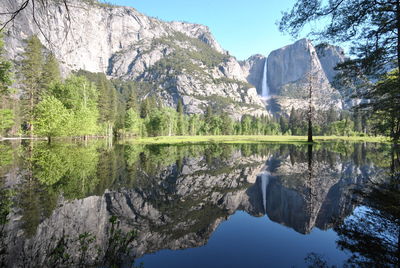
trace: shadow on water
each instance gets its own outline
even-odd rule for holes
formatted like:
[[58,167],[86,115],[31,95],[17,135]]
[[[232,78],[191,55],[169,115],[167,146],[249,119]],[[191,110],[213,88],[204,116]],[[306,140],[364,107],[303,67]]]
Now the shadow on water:
[[[100,141],[86,144],[0,143],[0,190],[0,265],[13,267],[94,266],[103,267],[134,266],[134,260],[144,255],[166,249],[184,249],[204,246],[221,223],[240,210],[257,217],[265,215],[272,221],[288,227],[300,234],[310,234],[313,229],[328,230],[333,228],[337,234],[340,249],[354,253],[348,264],[376,264],[389,266],[398,263],[398,221],[398,172],[398,155],[391,157],[391,149],[385,144],[344,143],[315,145],[219,144],[179,146],[108,145]],[[305,261],[313,267],[329,263],[316,253],[310,253]]]

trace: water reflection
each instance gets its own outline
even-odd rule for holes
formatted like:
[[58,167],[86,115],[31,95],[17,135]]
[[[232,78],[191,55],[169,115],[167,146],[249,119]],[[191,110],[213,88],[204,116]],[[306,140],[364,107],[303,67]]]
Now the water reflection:
[[[334,227],[339,236],[339,244],[343,250],[356,247],[349,240],[358,238],[347,234],[355,232],[350,221],[359,223],[362,219],[350,218],[344,220],[359,204],[368,204],[372,208],[381,210],[376,201],[370,201],[363,195],[354,195],[354,191],[371,194],[372,185],[380,185],[389,183],[387,172],[393,164],[389,145],[369,144],[328,144],[316,146],[286,145],[248,145],[146,146],[122,144],[109,147],[100,142],[95,142],[85,145],[32,143],[20,145],[10,144],[1,144],[0,150],[7,152],[0,160],[0,173],[3,177],[1,189],[8,193],[1,195],[1,233],[4,243],[0,245],[2,263],[9,266],[96,265],[107,265],[129,263],[133,258],[164,249],[180,249],[197,247],[205,245],[217,227],[231,215],[240,210],[257,217],[267,215],[270,220],[289,227],[300,234],[309,234],[314,227],[324,230]],[[398,254],[398,245],[388,255]]]

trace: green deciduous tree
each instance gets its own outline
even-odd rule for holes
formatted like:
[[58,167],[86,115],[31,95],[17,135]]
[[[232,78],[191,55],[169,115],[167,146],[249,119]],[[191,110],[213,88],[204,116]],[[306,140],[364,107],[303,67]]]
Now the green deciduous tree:
[[52,137],[62,136],[66,134],[69,128],[69,125],[71,120],[71,116],[68,110],[64,106],[61,101],[52,96],[46,96],[35,108],[35,119],[33,123],[35,127],[35,133],[41,136],[49,137],[48,138],[49,143]]
[[125,120],[125,127],[127,132],[132,135],[139,136],[140,136],[142,124],[142,120],[139,115],[137,111],[134,110],[134,108],[130,108],[126,113]]
[[99,128],[97,122],[98,122],[99,114],[97,103],[98,97],[98,92],[94,84],[90,82],[83,76],[70,75],[63,83],[60,82],[52,84],[49,89],[49,93],[56,98],[61,101],[64,106],[68,109],[71,114],[70,122],[68,131],[68,135],[79,136],[86,136],[98,133]]

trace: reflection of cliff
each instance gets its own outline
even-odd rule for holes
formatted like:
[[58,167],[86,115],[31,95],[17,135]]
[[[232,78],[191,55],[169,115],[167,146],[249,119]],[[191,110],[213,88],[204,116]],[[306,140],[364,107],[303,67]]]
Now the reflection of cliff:
[[382,169],[367,165],[358,166],[351,160],[341,160],[338,155],[333,155],[336,159],[322,151],[316,151],[312,163],[312,175],[310,172],[306,156],[297,156],[297,160],[293,162],[293,156],[283,154],[276,156],[270,160],[270,171],[269,182],[265,191],[262,186],[262,176],[259,176],[256,184],[247,190],[252,206],[247,211],[253,215],[263,215],[263,189],[266,193],[266,213],[271,220],[292,228],[301,234],[307,234],[315,227],[325,230],[332,227],[334,223],[339,221],[351,213],[355,206],[351,190],[358,185],[366,184],[369,179],[375,178],[382,173]]
[[[43,264],[43,257],[50,255],[50,250],[56,246],[61,237],[69,236],[68,254],[75,257],[79,256],[79,247],[77,237],[81,234],[88,232],[96,236],[96,243],[102,248],[107,242],[107,231],[110,227],[109,219],[112,215],[117,216],[121,222],[120,229],[127,231],[133,229],[138,232],[138,236],[134,242],[134,250],[138,256],[165,248],[175,249],[201,246],[205,244],[216,227],[231,214],[235,212],[247,188],[251,185],[248,181],[261,171],[268,157],[253,156],[244,157],[236,151],[230,157],[223,160],[223,164],[218,167],[215,163],[208,166],[205,157],[194,157],[185,159],[180,167],[176,164],[169,165],[150,175],[143,171],[142,177],[138,181],[134,189],[123,189],[107,191],[101,196],[93,196],[78,200],[61,202],[53,212],[51,216],[39,224],[33,237],[25,240],[21,234],[21,223],[18,211],[14,211],[6,228],[8,244],[9,263],[17,266],[28,260],[31,266],[39,266]],[[95,254],[94,244],[91,253]]]
[[[278,152],[273,156],[267,154],[246,156],[237,150],[232,150],[229,155],[219,159],[201,155],[185,157],[180,161],[170,161],[168,165],[158,166],[154,160],[143,164],[145,156],[141,156],[143,162],[135,171],[136,180],[134,185],[106,191],[100,196],[94,196],[71,201],[61,201],[52,214],[38,225],[36,232],[31,238],[24,240],[21,230],[20,216],[18,210],[13,211],[10,221],[6,227],[9,258],[8,263],[23,265],[23,260],[28,260],[31,266],[40,266],[49,252],[64,235],[70,237],[68,251],[73,259],[80,255],[76,237],[88,231],[96,237],[96,244],[104,249],[108,239],[107,233],[110,228],[109,218],[116,215],[121,222],[120,228],[125,231],[133,229],[138,232],[138,237],[133,241],[134,254],[138,256],[163,249],[178,249],[196,247],[206,244],[211,235],[221,222],[238,210],[243,210],[254,216],[268,215],[271,220],[290,227],[303,234],[309,233],[314,226],[323,229],[331,227],[335,219],[344,217],[350,213],[353,208],[349,189],[362,182],[364,178],[373,178],[378,171],[370,165],[355,165],[352,160],[339,158],[338,154],[328,155],[318,151],[314,153],[313,176],[309,176],[306,156],[299,153],[292,155],[287,151]],[[268,179],[258,176],[265,168],[265,162],[268,167]],[[93,244],[89,252],[95,257],[96,251]],[[150,163],[158,168],[149,168]],[[95,261],[88,258],[88,262]]]

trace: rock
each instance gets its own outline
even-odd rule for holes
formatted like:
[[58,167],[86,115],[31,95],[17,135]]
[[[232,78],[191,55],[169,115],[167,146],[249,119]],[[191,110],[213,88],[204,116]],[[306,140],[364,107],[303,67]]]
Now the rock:
[[256,87],[257,89],[258,94],[261,95],[262,87],[261,82],[262,84],[262,79],[266,57],[262,55],[258,54],[252,56],[248,59],[244,61],[239,62],[241,66],[242,70],[242,71],[248,82]]
[[[274,102],[279,106],[278,110],[285,114],[289,114],[292,107],[296,109],[304,109],[307,105],[308,92],[310,85],[309,78],[311,73],[312,80],[311,84],[313,89],[313,106],[318,110],[327,110],[332,106],[337,109],[342,109],[342,101],[340,93],[332,86],[326,72],[331,76],[335,73],[332,68],[334,62],[338,60],[340,52],[337,48],[328,49],[326,55],[323,60],[325,66],[322,66],[318,53],[310,41],[306,39],[302,39],[292,44],[271,52],[268,57],[267,82]],[[263,72],[262,60],[261,56],[255,55],[241,65],[247,75],[248,82],[261,83]]]
[[[111,78],[140,81],[149,84],[150,92],[138,92],[141,99],[156,94],[167,106],[176,106],[179,99],[185,99],[185,112],[190,113],[203,112],[207,106],[224,99],[224,103],[230,103],[237,108],[226,107],[231,116],[240,119],[244,112],[254,115],[269,115],[261,99],[247,93],[252,86],[248,84],[240,66],[234,57],[229,56],[216,41],[207,26],[182,22],[166,22],[143,15],[133,8],[112,6],[91,1],[69,0],[69,14],[63,5],[53,1],[44,9],[40,5],[36,6],[35,14],[43,34],[33,20],[32,8],[31,4],[18,15],[5,35],[5,48],[10,59],[19,60],[24,49],[24,39],[36,34],[47,49],[53,51],[60,62],[64,74],[81,69],[93,72],[104,72]],[[0,14],[16,10],[23,1],[6,0],[0,7]]]
[[329,82],[333,83],[334,82],[334,78],[337,73],[338,72],[334,69],[339,63],[343,63],[346,59],[343,49],[337,46],[335,46],[327,44],[321,44],[317,46],[316,47],[316,51],[322,67],[329,81]]

